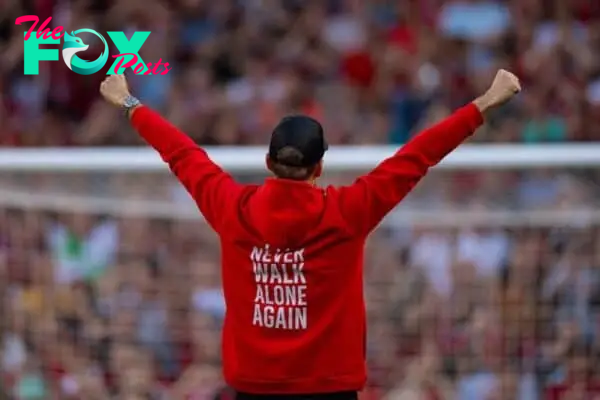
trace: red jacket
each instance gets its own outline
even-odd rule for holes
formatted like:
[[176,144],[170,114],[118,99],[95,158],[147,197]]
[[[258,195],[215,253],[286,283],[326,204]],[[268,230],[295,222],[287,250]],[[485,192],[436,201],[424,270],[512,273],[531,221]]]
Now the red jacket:
[[132,114],[132,124],[146,141],[157,150],[195,200],[201,212],[221,238],[223,286],[227,308],[223,332],[224,375],[228,384],[240,391],[254,393],[313,393],[362,389],[366,379],[365,355],[366,327],[363,293],[363,253],[366,237],[433,166],[474,132],[482,122],[482,117],[475,105],[468,105],[437,125],[419,134],[394,155],[349,186],[320,188],[307,183],[280,179],[267,179],[263,185],[241,185],[208,158],[207,154],[190,139],[147,107],[140,107]]

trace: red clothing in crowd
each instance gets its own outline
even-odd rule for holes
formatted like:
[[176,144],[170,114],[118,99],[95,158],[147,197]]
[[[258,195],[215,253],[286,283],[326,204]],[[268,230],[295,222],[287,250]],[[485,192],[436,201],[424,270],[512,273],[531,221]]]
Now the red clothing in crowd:
[[149,108],[142,106],[133,111],[132,124],[146,141],[157,150],[192,196],[207,221],[219,235],[221,240],[223,285],[227,308],[223,332],[224,375],[228,384],[239,391],[262,394],[275,393],[319,393],[362,389],[366,380],[365,353],[366,326],[363,293],[363,251],[366,238],[386,214],[396,206],[434,165],[471,135],[482,122],[480,111],[472,104],[459,110],[447,119],[418,135],[394,155],[349,186],[320,188],[305,182],[268,178],[263,185],[241,185],[208,158],[206,153],[189,138]]
[[591,399],[596,399],[600,394],[600,385],[592,382],[585,382],[582,384],[567,382],[559,384],[553,385],[545,390],[544,400],[567,400],[572,398]]

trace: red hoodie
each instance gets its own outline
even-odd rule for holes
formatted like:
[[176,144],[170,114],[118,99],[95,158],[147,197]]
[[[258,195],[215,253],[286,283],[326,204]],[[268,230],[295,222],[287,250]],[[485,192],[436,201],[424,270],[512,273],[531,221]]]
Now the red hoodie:
[[268,179],[261,185],[241,185],[208,158],[206,153],[189,138],[147,107],[140,107],[132,114],[132,124],[145,140],[156,149],[194,199],[207,221],[221,237],[223,286],[227,308],[223,332],[224,375],[228,383],[238,391],[265,394],[320,393],[363,389],[366,378],[365,356],[366,326],[363,292],[363,251],[367,235],[376,227],[384,216],[398,204],[433,166],[474,132],[482,122],[482,117],[476,106],[469,104],[435,126],[419,134],[394,155],[349,186],[320,188],[307,183],[280,179]]

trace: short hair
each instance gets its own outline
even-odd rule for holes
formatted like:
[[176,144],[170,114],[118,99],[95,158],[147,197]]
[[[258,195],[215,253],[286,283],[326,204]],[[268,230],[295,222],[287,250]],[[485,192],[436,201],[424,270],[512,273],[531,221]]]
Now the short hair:
[[310,179],[315,171],[317,164],[306,167],[293,166],[295,163],[296,165],[301,164],[304,155],[296,148],[290,146],[286,146],[277,151],[276,160],[271,159],[272,163],[272,171],[278,178],[302,181]]

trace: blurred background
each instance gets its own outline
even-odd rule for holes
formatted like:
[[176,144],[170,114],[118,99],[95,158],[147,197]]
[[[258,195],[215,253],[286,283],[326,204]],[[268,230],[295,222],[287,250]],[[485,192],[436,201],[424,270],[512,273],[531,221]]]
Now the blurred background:
[[[543,145],[566,149],[569,143],[600,141],[600,1],[588,0],[0,0],[0,144],[4,149],[30,147],[60,148],[138,146],[143,144],[121,115],[98,100],[98,87],[105,74],[76,75],[61,62],[41,62],[39,76],[23,75],[23,33],[31,26],[14,26],[17,16],[54,17],[49,27],[152,32],[139,54],[146,62],[167,61],[172,69],[167,75],[129,76],[133,92],[204,146],[264,146],[275,122],[286,113],[301,112],[323,121],[331,145],[398,145],[484,91],[498,67],[510,69],[522,79],[525,91],[481,128],[471,143],[511,144],[533,149]],[[366,251],[365,275],[369,323],[368,359],[370,376],[363,400],[505,400],[600,399],[600,229],[597,165],[491,168],[482,162],[467,169],[444,168],[434,171],[373,235]],[[184,399],[233,399],[220,374],[220,328],[225,309],[220,285],[218,240],[199,216],[186,193],[165,170],[94,169],[82,167],[60,172],[50,165],[19,172],[0,167],[0,384],[4,398],[17,400]],[[330,171],[323,183],[348,183],[364,170]],[[254,169],[234,172],[244,182],[263,180],[262,152]],[[95,60],[100,40],[81,34],[91,48],[79,56]]]

